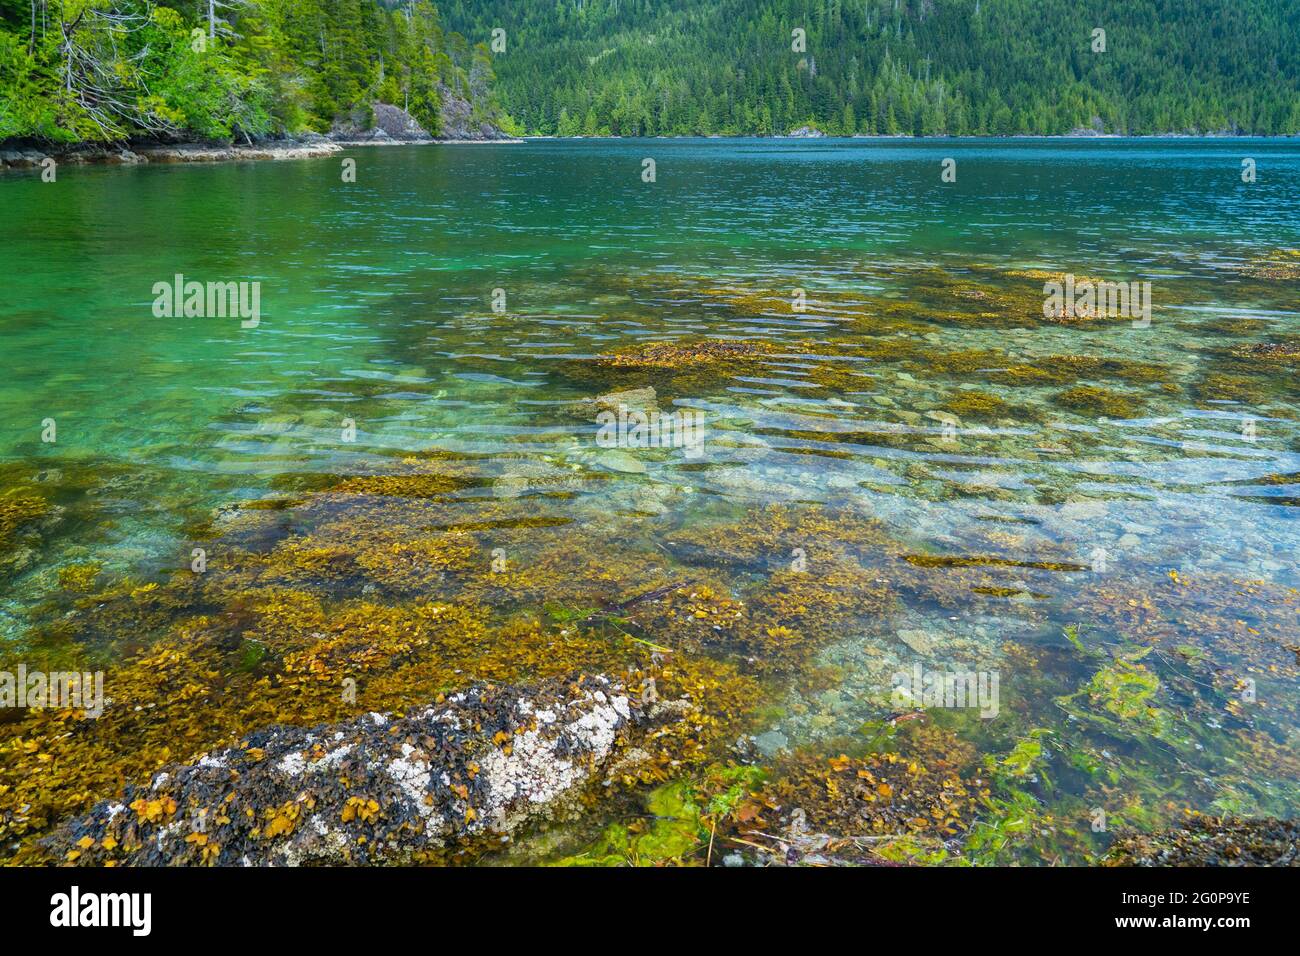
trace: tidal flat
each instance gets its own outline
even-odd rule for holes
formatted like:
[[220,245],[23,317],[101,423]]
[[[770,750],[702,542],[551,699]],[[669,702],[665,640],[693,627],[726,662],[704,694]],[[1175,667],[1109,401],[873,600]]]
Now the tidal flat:
[[[142,166],[0,180],[8,243],[0,247],[6,367],[0,398],[0,672],[102,673],[103,708],[0,706],[0,859],[12,863],[134,864],[267,862],[621,865],[1126,863],[1169,852],[1268,860],[1300,794],[1299,335],[1300,147],[1288,140],[1164,141],[544,141],[503,149],[349,150],[357,182],[341,182],[338,157],[244,166]],[[260,282],[260,320],[155,316],[152,288],[180,274],[201,282]],[[1150,317],[1047,306],[1047,288],[1071,282],[1150,282]],[[399,715],[400,742],[375,733],[368,714]],[[700,422],[690,442],[659,422]],[[1259,181],[1241,181],[1241,157],[1258,160]],[[535,783],[501,795],[524,766]],[[657,158],[656,182],[642,181],[642,157]],[[945,157],[956,157],[957,182],[940,181]],[[573,713],[569,731],[543,716]]]

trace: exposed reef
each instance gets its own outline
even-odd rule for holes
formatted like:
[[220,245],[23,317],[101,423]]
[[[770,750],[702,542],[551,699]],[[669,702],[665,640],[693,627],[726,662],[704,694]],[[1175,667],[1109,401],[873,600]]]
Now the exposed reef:
[[81,865],[269,865],[393,863],[432,859],[442,849],[476,839],[503,838],[535,817],[572,811],[580,791],[612,770],[627,772],[646,751],[630,751],[654,721],[680,719],[685,710],[666,700],[643,706],[636,694],[602,676],[553,680],[528,688],[476,686],[401,716],[372,713],[344,723],[305,728],[275,726],[250,734],[237,747],[206,753],[193,763],[165,768],[148,785],[129,785],[118,799],[101,802],[87,815],[65,825],[47,841],[53,856]]

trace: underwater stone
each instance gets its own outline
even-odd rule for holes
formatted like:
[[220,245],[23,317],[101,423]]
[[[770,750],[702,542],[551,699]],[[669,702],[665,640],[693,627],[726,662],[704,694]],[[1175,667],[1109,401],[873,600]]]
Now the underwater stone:
[[899,630],[896,635],[901,641],[918,654],[928,656],[934,651],[934,641],[926,632],[918,630]]
[[1108,510],[1106,503],[1092,499],[1086,499],[1069,502],[1060,508],[1060,517],[1072,520],[1079,520],[1102,517],[1106,515]]
[[642,474],[648,470],[645,464],[626,452],[614,450],[609,450],[595,456],[595,464],[606,469],[617,472],[633,474]]
[[612,392],[599,396],[594,400],[597,407],[617,412],[621,407],[626,409],[630,412],[638,412],[648,414],[657,410],[657,394],[654,387],[645,387]]
[[759,753],[767,757],[774,756],[787,748],[789,742],[787,737],[778,731],[768,731],[754,737],[754,744]]

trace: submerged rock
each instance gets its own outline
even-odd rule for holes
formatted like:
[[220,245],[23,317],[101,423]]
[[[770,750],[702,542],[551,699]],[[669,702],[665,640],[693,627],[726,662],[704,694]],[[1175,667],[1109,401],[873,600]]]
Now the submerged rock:
[[898,630],[897,637],[913,651],[927,657],[933,653],[935,644],[934,639],[923,630]]
[[765,757],[770,758],[775,756],[787,749],[789,742],[787,736],[775,730],[762,733],[753,738],[754,747]]
[[613,449],[602,451],[591,459],[595,465],[610,471],[631,474],[644,474],[648,470],[645,464],[629,453]]
[[648,414],[658,411],[656,389],[648,385],[647,387],[612,392],[597,397],[594,402],[598,409],[618,412],[624,409],[630,412]]
[[209,753],[193,763],[159,772],[148,786],[128,786],[120,799],[100,802],[90,813],[65,825],[50,838],[49,846],[66,860],[80,864],[172,865],[177,864],[264,865],[401,863],[473,837],[508,834],[532,818],[557,815],[591,783],[625,767],[639,751],[629,748],[637,728],[680,711],[656,703],[643,708],[635,694],[602,676],[569,680],[555,679],[529,687],[477,686],[402,716],[371,713],[345,723],[309,728],[274,726],[248,736],[239,747]]

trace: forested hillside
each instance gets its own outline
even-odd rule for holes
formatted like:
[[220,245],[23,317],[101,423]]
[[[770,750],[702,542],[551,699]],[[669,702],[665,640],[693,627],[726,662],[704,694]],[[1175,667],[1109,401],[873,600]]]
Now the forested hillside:
[[372,0],[171,0],[165,5],[146,0],[0,0],[0,138],[31,137],[58,142],[107,141],[143,135],[238,139],[307,131],[327,132],[336,120],[364,127],[372,103],[386,102],[405,108],[434,136],[441,132],[444,109],[452,102],[478,122],[505,123],[493,94],[493,69],[487,50],[443,29],[437,9],[427,0],[378,4]]
[[[1300,132],[1300,0],[677,0],[443,0],[447,25],[479,41],[501,27],[508,39],[506,52],[494,58],[504,104],[529,132],[552,134],[649,134],[782,133],[810,120],[829,133],[1060,134],[1099,123],[1107,132],[1242,132],[1272,134]],[[1094,28],[1105,29],[1105,52],[1092,52]],[[792,51],[792,30],[806,32],[806,51]]]
[[[1293,133],[1300,131],[1300,0],[697,0],[442,0],[437,9],[429,0],[92,0],[0,0],[0,138],[33,137],[57,142],[104,141],[143,135],[239,140],[346,125],[363,128],[375,101],[400,105],[436,136],[448,115],[528,133],[571,135],[774,134],[809,123],[831,134],[1059,134],[1082,128],[1124,133],[1196,132]],[[498,49],[487,47],[498,28]]]

